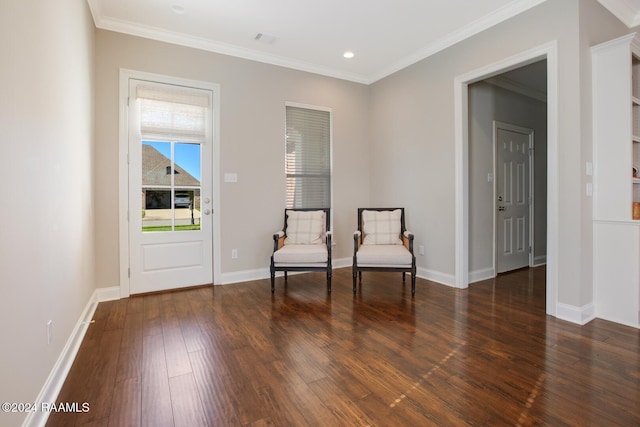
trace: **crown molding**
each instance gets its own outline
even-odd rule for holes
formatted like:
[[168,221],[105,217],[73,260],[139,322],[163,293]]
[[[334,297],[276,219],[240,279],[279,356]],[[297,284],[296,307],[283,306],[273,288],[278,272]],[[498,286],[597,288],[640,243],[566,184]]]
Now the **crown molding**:
[[[331,68],[258,51],[163,29],[105,17],[97,0],[87,0],[95,23],[97,28],[164,42],[222,54],[283,67],[345,80],[368,85],[416,63],[453,45],[542,3],[547,0],[516,0],[486,16],[428,45],[413,55],[407,57],[379,72],[371,75],[365,75],[345,72]],[[621,0],[598,0],[604,2]]]
[[511,3],[476,21],[423,48],[415,54],[405,58],[394,65],[373,76],[371,80],[372,83],[403,69],[458,43],[519,14],[540,4],[547,0],[520,0]]
[[493,85],[518,94],[547,103],[547,96],[546,92],[539,91],[523,84],[510,79],[501,75],[499,75],[483,80],[486,82]]
[[94,21],[97,28],[159,41],[198,49],[245,59],[326,76],[363,84],[369,84],[369,80],[366,76],[349,73],[283,57],[237,46],[209,40],[204,38],[192,36],[182,33],[174,32],[158,28],[125,21],[102,17],[98,18],[94,17]]
[[607,9],[628,27],[631,28],[640,25],[640,11],[637,6],[633,4],[631,0],[598,0],[599,3]]

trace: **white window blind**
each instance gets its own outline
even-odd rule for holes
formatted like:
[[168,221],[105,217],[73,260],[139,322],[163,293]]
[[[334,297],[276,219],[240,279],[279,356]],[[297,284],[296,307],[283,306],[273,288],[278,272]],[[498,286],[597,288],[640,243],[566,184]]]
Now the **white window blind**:
[[206,135],[207,112],[211,106],[209,92],[186,88],[169,88],[165,86],[139,85],[136,91],[137,98],[140,103],[140,122],[142,138],[154,140],[175,140],[199,142],[204,142]]
[[330,208],[331,196],[331,155],[330,151],[331,143],[331,119],[329,111],[318,110],[291,106],[286,106],[286,150],[285,161],[286,183],[286,208]]

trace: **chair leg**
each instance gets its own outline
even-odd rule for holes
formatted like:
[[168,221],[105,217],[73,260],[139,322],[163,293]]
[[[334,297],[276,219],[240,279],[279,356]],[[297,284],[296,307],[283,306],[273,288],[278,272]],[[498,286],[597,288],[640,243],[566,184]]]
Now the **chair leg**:
[[270,274],[271,278],[271,293],[273,294],[275,290],[275,271],[272,269]]
[[332,277],[330,269],[328,272],[327,270],[327,292],[330,293],[331,293],[331,281]]
[[416,276],[415,272],[412,272],[411,275],[411,291],[412,297],[415,296],[415,288]]
[[406,274],[407,273],[403,271],[402,274],[402,279],[403,283],[405,282]]
[[352,277],[353,279],[353,292],[355,296],[357,289],[357,281],[358,271],[357,273],[355,269],[353,269]]
[[287,277],[288,279],[287,272],[285,269],[284,274],[284,278],[286,284],[287,281]]

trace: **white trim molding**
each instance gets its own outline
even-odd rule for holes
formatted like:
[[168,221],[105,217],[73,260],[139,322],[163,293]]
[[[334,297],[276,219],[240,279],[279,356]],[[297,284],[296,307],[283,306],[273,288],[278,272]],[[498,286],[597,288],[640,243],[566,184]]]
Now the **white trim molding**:
[[481,32],[545,2],[547,0],[516,0],[498,9],[492,13],[442,38],[431,43],[411,56],[405,58],[369,78],[369,83],[373,83],[450,47]]
[[534,89],[520,82],[515,81],[501,75],[486,79],[485,81],[490,84],[515,93],[546,103],[547,101],[547,97],[546,92],[542,92]]
[[220,85],[213,83],[127,69],[119,69],[119,153],[118,157],[119,175],[119,223],[120,297],[124,298],[130,296],[129,262],[130,258],[128,196],[129,188],[128,175],[129,153],[128,130],[128,110],[129,80],[134,79],[186,86],[209,90],[213,92],[213,114],[212,181],[211,185],[214,196],[212,201],[213,221],[213,283],[220,283],[222,279],[219,269],[221,262],[221,247],[220,238],[221,222],[220,181],[218,177],[220,168]]
[[[38,404],[55,402],[60,392],[78,352],[99,303],[105,301],[115,300],[119,299],[120,287],[113,287],[109,288],[97,288],[89,299],[86,305],[70,335],[64,347],[35,401]],[[28,414],[23,423],[23,427],[44,426],[48,419],[50,412],[44,411],[35,411]]]
[[455,276],[450,274],[445,273],[424,268],[418,266],[416,274],[417,277],[451,287],[456,287]]
[[469,272],[469,284],[474,283],[485,280],[494,278],[496,277],[495,268],[486,268],[482,269],[476,270]]
[[489,14],[429,44],[412,55],[402,58],[391,65],[370,75],[353,73],[291,58],[214,40],[152,26],[144,25],[107,16],[97,0],[88,0],[89,5],[95,24],[97,28],[202,50],[312,73],[364,84],[371,84],[396,72],[420,61],[479,33],[545,2],[547,0],[517,0],[511,1]]
[[468,85],[543,59],[547,59],[547,142],[548,146],[547,171],[548,192],[547,197],[547,260],[546,283],[547,289],[546,314],[556,316],[558,278],[559,188],[558,165],[559,161],[558,112],[558,52],[557,41],[553,41],[533,49],[523,52],[456,77],[454,81],[455,125],[455,200],[456,204],[455,219],[455,286],[459,288],[467,288],[470,282],[469,265],[469,214],[468,155],[469,147],[468,124]]
[[536,267],[541,266],[546,264],[546,255],[543,255],[535,257],[534,258],[533,266]]
[[633,0],[597,0],[601,4],[626,25],[630,28],[640,25],[640,10],[638,10],[638,2]]
[[595,306],[591,303],[581,307],[574,306],[562,303],[557,303],[557,308],[556,317],[560,319],[581,325],[584,325],[592,320],[596,318],[595,311]]
[[261,269],[246,270],[231,272],[221,274],[220,282],[215,282],[216,285],[225,285],[244,282],[258,280],[266,279],[270,277],[269,268],[259,268]]

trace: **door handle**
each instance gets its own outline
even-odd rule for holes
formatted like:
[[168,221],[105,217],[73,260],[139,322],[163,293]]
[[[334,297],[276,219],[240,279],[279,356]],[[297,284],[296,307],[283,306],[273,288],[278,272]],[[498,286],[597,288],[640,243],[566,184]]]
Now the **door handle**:
[[211,213],[210,209],[206,209],[202,212],[206,215],[209,215]]
[[505,211],[505,207],[503,206],[499,206],[498,209],[498,211]]

